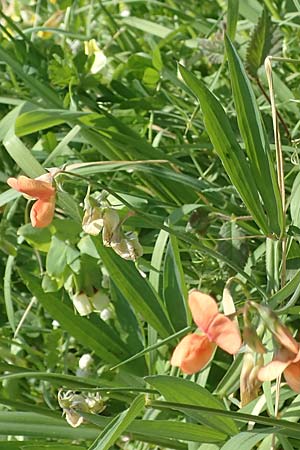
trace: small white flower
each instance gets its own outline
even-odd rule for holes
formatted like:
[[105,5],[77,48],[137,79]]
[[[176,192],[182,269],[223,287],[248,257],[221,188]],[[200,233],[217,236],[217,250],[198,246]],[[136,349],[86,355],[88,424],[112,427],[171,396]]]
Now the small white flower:
[[103,321],[107,321],[112,317],[112,313],[110,309],[106,308],[101,311],[100,316]]
[[79,368],[83,370],[87,370],[92,365],[93,361],[93,359],[91,355],[89,354],[84,354],[80,357],[79,362]]

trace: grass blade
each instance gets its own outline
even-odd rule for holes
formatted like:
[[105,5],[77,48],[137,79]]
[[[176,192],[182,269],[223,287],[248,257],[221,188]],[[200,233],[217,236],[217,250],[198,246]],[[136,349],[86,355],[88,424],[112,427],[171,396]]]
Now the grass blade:
[[240,130],[244,142],[252,173],[258,190],[260,194],[269,220],[268,227],[279,236],[282,233],[284,224],[282,206],[277,180],[273,163],[271,159],[270,149],[262,123],[252,87],[239,57],[234,47],[228,37],[225,37],[225,43],[230,72],[234,100],[237,112],[237,117]]
[[257,223],[265,234],[269,234],[270,230],[267,218],[261,204],[256,185],[245,155],[243,151],[237,142],[229,121],[222,107],[216,97],[207,89],[205,85],[183,67],[179,66],[180,73],[186,83],[198,98],[203,112],[205,126],[216,151],[221,159],[225,169],[233,184],[238,191],[248,209]]

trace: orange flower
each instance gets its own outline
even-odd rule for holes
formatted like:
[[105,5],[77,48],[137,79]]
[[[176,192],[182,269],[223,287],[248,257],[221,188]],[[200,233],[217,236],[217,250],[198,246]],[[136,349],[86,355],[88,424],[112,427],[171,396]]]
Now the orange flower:
[[197,372],[203,368],[208,363],[212,356],[215,349],[216,345],[231,354],[237,353],[242,344],[240,333],[236,324],[223,314],[219,313],[217,304],[212,297],[199,291],[195,290],[189,294],[189,305],[192,315],[194,321],[203,333],[202,335],[196,334],[191,334],[184,337],[177,346],[174,351],[171,360],[172,365],[180,367],[183,372],[190,374]]
[[55,188],[51,185],[52,177],[49,173],[35,179],[31,179],[25,176],[20,176],[17,178],[8,178],[7,183],[9,186],[25,195],[38,200],[33,205],[30,215],[32,226],[41,228],[49,225],[53,219],[55,208]]
[[279,349],[275,354],[273,360],[265,366],[260,369],[258,373],[258,379],[261,381],[270,381],[276,378],[283,373],[286,381],[290,388],[300,394],[300,348],[299,344],[291,335],[288,329],[281,325],[275,336],[281,345]]

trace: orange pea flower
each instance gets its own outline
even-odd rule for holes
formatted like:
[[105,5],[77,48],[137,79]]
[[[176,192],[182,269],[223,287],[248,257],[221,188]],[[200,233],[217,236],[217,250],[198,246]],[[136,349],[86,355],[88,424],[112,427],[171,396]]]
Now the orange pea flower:
[[192,315],[194,321],[202,332],[201,335],[195,333],[185,336],[176,347],[171,358],[171,364],[180,367],[183,372],[190,374],[197,372],[203,368],[208,363],[212,356],[217,345],[231,355],[238,352],[242,343],[240,333],[237,324],[223,314],[218,312],[218,307],[216,302],[212,297],[194,289],[189,295],[189,305]]
[[30,215],[31,222],[33,227],[39,227],[37,228],[47,227],[52,222],[55,210],[55,189],[52,185],[52,175],[48,173],[35,179],[31,179],[22,175],[17,178],[8,178],[7,183],[9,186],[30,198],[37,199],[37,201],[33,204]]
[[286,381],[290,388],[300,394],[300,345],[292,336],[288,329],[279,323],[276,330],[275,337],[280,344],[279,350],[275,353],[272,361],[260,369],[258,373],[258,379],[261,381],[270,381],[276,378],[283,373]]

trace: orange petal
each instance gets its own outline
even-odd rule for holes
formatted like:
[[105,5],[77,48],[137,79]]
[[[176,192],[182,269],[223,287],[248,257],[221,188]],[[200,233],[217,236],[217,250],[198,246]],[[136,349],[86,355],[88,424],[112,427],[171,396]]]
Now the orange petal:
[[208,339],[205,335],[190,334],[184,337],[177,346],[174,351],[171,360],[171,365],[180,367],[182,371],[188,374],[192,374],[197,372],[203,368],[208,363],[212,356],[215,348],[215,345],[211,342]]
[[293,337],[288,328],[281,324],[278,324],[275,328],[275,336],[282,346],[294,353],[297,354],[299,350],[299,345],[295,339]]
[[284,376],[287,383],[290,387],[293,390],[298,393],[300,393],[300,362],[296,362],[298,363],[291,363],[284,371]]
[[284,348],[281,348],[275,356],[273,360],[265,366],[258,370],[258,379],[261,381],[270,381],[278,377],[291,364],[293,359],[295,355],[291,352]]
[[206,333],[212,320],[218,313],[218,307],[216,301],[212,297],[197,290],[190,291],[188,302],[189,300],[189,305],[192,315],[194,321],[201,330]]
[[215,317],[211,323],[207,332],[207,335],[209,339],[217,344],[222,349],[230,354],[234,354],[238,352],[242,344],[241,336],[238,328],[237,324],[224,315],[219,313]]
[[48,200],[43,200],[39,199],[33,204],[30,215],[31,222],[33,227],[37,227],[39,228],[46,227],[52,222],[55,210],[55,194]]
[[54,195],[55,191],[54,187],[50,183],[43,181],[32,179],[25,176],[20,176],[17,178],[8,178],[7,183],[9,186],[18,191],[31,197],[36,198],[43,200],[47,200],[50,197]]

